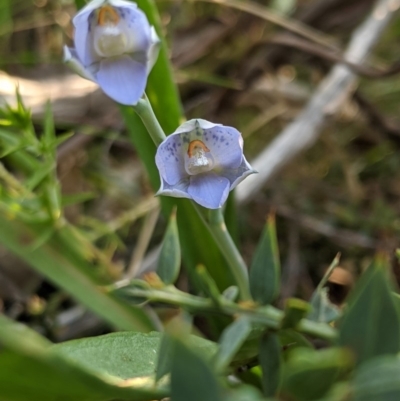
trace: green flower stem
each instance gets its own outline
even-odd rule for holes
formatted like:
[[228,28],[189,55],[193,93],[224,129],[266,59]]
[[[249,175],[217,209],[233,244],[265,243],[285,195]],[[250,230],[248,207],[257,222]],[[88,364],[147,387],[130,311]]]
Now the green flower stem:
[[[242,300],[251,300],[247,268],[228,231],[227,231],[222,212],[220,209],[210,211],[210,220],[204,219],[199,207],[195,204],[196,209],[215,240],[220,250],[226,259],[230,268],[232,274],[239,289]],[[139,101],[137,105],[132,106],[141,119],[153,141],[158,146],[166,138],[165,134],[158,121],[153,111],[150,103],[146,95]]]
[[[213,210],[209,210],[209,220],[207,226],[216,242],[218,243],[220,249],[227,261],[233,276],[240,292],[240,296],[242,300],[249,300],[251,299],[247,266],[244,261],[226,227],[222,211],[222,209],[215,209]],[[196,204],[196,209],[202,218],[203,218],[200,208]]]
[[[281,326],[282,321],[284,317],[284,312],[272,306],[265,306],[253,308],[231,302],[221,297],[218,306],[213,300],[189,294],[181,291],[172,286],[170,286],[160,289],[151,288],[147,289],[139,288],[134,288],[125,282],[120,284],[117,283],[107,287],[107,291],[113,291],[119,289],[126,288],[126,294],[135,298],[144,298],[151,302],[158,302],[181,307],[191,312],[218,314],[222,314],[231,316],[244,315],[251,317],[253,321],[263,324],[268,328],[274,330],[278,330]],[[337,337],[337,331],[326,323],[319,323],[306,319],[302,319],[296,328],[298,332],[328,341],[332,343],[336,341]]]
[[133,107],[135,111],[140,117],[148,132],[154,142],[156,146],[159,146],[166,136],[160,124],[156,117],[149,101],[145,94],[143,99],[142,99]]

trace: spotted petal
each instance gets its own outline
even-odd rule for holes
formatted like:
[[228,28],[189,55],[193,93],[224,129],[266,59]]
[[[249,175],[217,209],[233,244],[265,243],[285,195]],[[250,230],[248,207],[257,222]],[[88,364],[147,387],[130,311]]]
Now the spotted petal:
[[113,99],[121,104],[130,105],[136,104],[144,93],[147,80],[147,75],[146,66],[134,60],[128,56],[121,56],[123,57],[104,59],[101,61],[99,70],[96,75],[97,81],[104,92]]
[[210,209],[216,209],[221,207],[225,202],[228,196],[230,188],[230,183],[227,178],[219,176],[212,172],[195,175],[190,177],[190,184],[187,191],[194,201],[203,206]]
[[159,170],[161,177],[170,185],[175,185],[184,178],[188,176],[184,167],[184,156],[182,148],[183,146],[180,134],[172,134],[165,139],[160,145],[157,150],[156,157],[156,164]]
[[92,13],[96,7],[90,2],[86,7],[81,10],[73,19],[73,23],[75,27],[74,42],[76,51],[79,58],[84,66],[87,66],[93,63],[97,59],[93,51],[93,47],[91,42],[90,27],[93,17]]
[[129,42],[129,52],[133,53],[136,52],[147,52],[150,47],[151,43],[151,28],[147,19],[146,15],[140,10],[135,7],[122,7],[118,10],[121,18],[119,22],[121,28],[127,37]]
[[214,159],[215,165],[222,168],[232,168],[234,169],[239,167],[242,161],[243,150],[242,147],[242,138],[240,132],[235,129],[235,128],[223,126],[215,126],[215,127],[205,130],[203,138],[205,145],[209,148]]

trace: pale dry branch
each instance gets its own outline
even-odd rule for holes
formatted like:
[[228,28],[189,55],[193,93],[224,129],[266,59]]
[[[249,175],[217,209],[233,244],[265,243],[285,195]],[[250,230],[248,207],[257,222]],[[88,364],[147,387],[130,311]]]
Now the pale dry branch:
[[[239,203],[244,203],[249,200],[276,174],[299,154],[313,145],[317,139],[327,118],[337,112],[345,99],[352,93],[357,82],[357,77],[354,72],[346,66],[338,63],[321,83],[308,103],[298,117],[279,134],[266,149],[261,152],[251,164],[259,173],[249,177],[238,187],[236,195]],[[358,28],[353,34],[344,56],[349,62],[360,64],[364,62],[369,52],[376,43],[395,12],[400,6],[400,0],[379,0],[369,16]]]

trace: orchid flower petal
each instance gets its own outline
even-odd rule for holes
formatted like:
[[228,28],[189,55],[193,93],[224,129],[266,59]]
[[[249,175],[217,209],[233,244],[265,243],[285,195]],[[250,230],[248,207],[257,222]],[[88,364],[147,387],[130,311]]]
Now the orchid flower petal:
[[162,183],[158,194],[179,197],[190,198],[202,206],[212,209],[220,208],[225,202],[230,191],[247,176],[255,172],[245,158],[243,154],[243,140],[240,133],[236,129],[209,122],[205,120],[195,119],[182,124],[178,129],[161,143],[156,153],[156,163],[160,173]]
[[156,164],[159,170],[161,177],[170,185],[175,185],[185,177],[187,176],[184,166],[184,155],[182,151],[182,140],[179,134],[172,134],[166,138],[166,140],[161,143],[157,150],[156,157]]
[[203,139],[205,144],[209,149],[214,159],[215,165],[224,168],[232,168],[234,169],[239,167],[242,161],[243,152],[242,147],[241,134],[235,128],[223,126],[215,127],[211,128],[204,131]]
[[96,75],[97,82],[105,93],[110,97],[121,104],[130,105],[136,104],[140,99],[144,92],[146,84],[147,78],[146,66],[132,59],[128,56],[125,56],[117,58],[103,59],[100,64],[100,68]]
[[196,129],[196,125],[199,124],[200,128],[204,130],[216,127],[217,126],[223,126],[220,124],[215,124],[203,119],[193,119],[188,121],[187,121],[180,125],[174,133],[184,133],[193,131]]
[[190,180],[189,176],[183,179],[179,182],[174,185],[170,185],[164,180],[162,176],[161,177],[161,187],[157,193],[156,192],[156,196],[161,195],[169,196],[173,197],[182,198],[187,198],[191,199],[191,197],[188,193],[188,189],[190,181]]
[[134,53],[135,52],[147,52],[151,44],[151,28],[145,14],[140,10],[135,7],[122,7],[118,10],[121,17],[119,25],[126,35],[128,40],[128,52]]
[[188,188],[188,194],[192,197],[194,201],[203,206],[210,209],[216,209],[221,207],[225,202],[228,196],[230,187],[230,183],[227,178],[219,176],[212,172],[196,175],[190,177],[190,184]]
[[154,27],[151,27],[151,42],[150,47],[148,52],[148,56],[147,69],[148,73],[150,72],[154,65],[157,60],[159,52],[161,46],[161,42],[158,36]]
[[90,33],[92,29],[91,25],[93,24],[94,15],[92,15],[93,11],[93,7],[90,4],[82,10],[73,18],[73,23],[75,27],[74,41],[75,47],[77,54],[83,65],[87,66],[93,63],[96,59],[91,41],[91,37]]
[[81,62],[80,61],[75,49],[68,48],[67,46],[64,46],[63,50],[64,54],[64,62],[74,71],[79,75],[84,78],[92,81],[96,81],[95,78],[89,69],[85,68]]
[[238,168],[234,169],[225,168],[219,171],[219,176],[220,175],[226,178],[230,181],[230,190],[232,190],[242,181],[248,176],[252,174],[257,173],[251,166],[247,161],[243,155],[242,163]]

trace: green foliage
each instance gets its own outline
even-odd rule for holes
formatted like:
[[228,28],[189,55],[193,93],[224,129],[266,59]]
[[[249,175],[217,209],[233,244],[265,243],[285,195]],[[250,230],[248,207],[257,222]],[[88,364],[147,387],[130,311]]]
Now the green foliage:
[[281,324],[281,328],[284,329],[296,328],[302,319],[305,318],[310,310],[310,305],[306,302],[302,300],[295,298],[291,298],[286,301],[284,313],[284,317]]
[[394,401],[400,399],[400,383],[399,379],[400,375],[400,360],[398,356],[382,356],[363,363],[357,371],[351,385],[351,393],[352,391],[351,401]]
[[21,325],[13,322],[0,315],[0,343],[2,350],[0,361],[0,380],[2,384],[0,390],[0,399],[12,401],[22,401],[26,400],[39,401],[54,401],[60,399],[60,395],[66,400],[74,400],[78,399],[89,401],[118,399],[144,401],[162,397],[166,391],[149,386],[145,388],[144,381],[140,384],[134,383],[124,387],[122,380],[103,374],[98,374],[98,368],[93,370],[55,351],[48,341]]
[[280,282],[280,266],[275,224],[275,217],[271,214],[267,220],[263,233],[253,258],[250,271],[250,289],[254,300],[262,304],[268,304],[274,301],[279,292]]
[[262,385],[265,396],[274,396],[279,390],[282,378],[282,360],[281,345],[277,334],[272,332],[267,332],[261,337],[259,355],[259,360],[262,370]]
[[308,401],[315,400],[323,396],[335,382],[342,378],[347,371],[351,368],[353,361],[351,353],[344,349],[338,348],[332,348],[319,351],[311,350],[307,348],[297,348],[292,351],[289,359],[284,366],[284,375],[282,385],[282,392],[290,394],[300,401]]
[[214,361],[216,371],[221,371],[225,370],[233,359],[250,334],[252,329],[250,320],[245,317],[241,317],[226,328],[220,337],[219,348]]
[[[2,187],[0,194],[0,241],[3,245],[23,259],[44,276],[68,292],[75,298],[116,327],[129,330],[150,331],[154,325],[142,310],[130,307],[101,290],[98,286],[108,283],[113,279],[112,272],[115,268],[109,258],[93,245],[82,232],[65,220],[62,211],[59,185],[56,175],[56,165],[55,160],[56,148],[60,141],[56,139],[50,107],[48,105],[44,123],[44,132],[36,136],[29,114],[18,97],[19,101],[16,109],[9,107],[2,110],[2,120],[9,133],[18,138],[14,145],[14,151],[8,155],[7,160],[18,171],[22,171],[22,179],[18,179],[0,164],[0,180]],[[3,135],[2,138],[6,148],[11,136]]]
[[[121,332],[101,336],[70,341],[55,345],[52,347],[59,354],[63,355],[89,369],[96,372],[118,377],[122,379],[128,379],[136,377],[152,376],[156,371],[158,353],[165,336],[158,332],[154,332],[146,334],[134,332]],[[188,341],[189,346],[199,352],[207,359],[211,359],[215,353],[216,345],[211,342],[196,336],[189,336]]]
[[176,220],[176,211],[173,211],[170,217],[168,226],[164,237],[160,255],[158,260],[157,273],[161,279],[166,284],[173,284],[176,280],[178,276],[181,262],[181,253],[179,239],[178,228]]
[[180,341],[175,340],[173,357],[171,371],[171,400],[176,401],[202,401],[207,400],[222,401],[222,390],[208,363],[201,357],[190,349]]
[[396,354],[400,349],[400,321],[398,310],[392,295],[390,285],[388,279],[388,265],[385,258],[377,258],[363,275],[360,279],[349,300],[348,305],[340,324],[340,329],[339,344],[350,348],[354,353],[359,363],[377,356],[387,354]]

